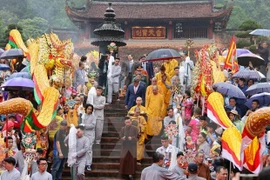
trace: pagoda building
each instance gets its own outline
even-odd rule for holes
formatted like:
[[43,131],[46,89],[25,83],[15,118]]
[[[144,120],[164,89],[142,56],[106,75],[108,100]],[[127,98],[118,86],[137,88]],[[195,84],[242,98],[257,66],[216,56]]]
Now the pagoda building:
[[140,45],[145,44],[177,44],[179,47],[179,43],[183,45],[185,41],[189,38],[194,40],[196,45],[196,40],[208,43],[215,41],[215,33],[221,32],[225,29],[233,7],[233,3],[228,3],[221,8],[215,8],[215,0],[115,0],[111,1],[107,0],[89,0],[85,6],[81,8],[72,8],[67,5],[66,10],[67,14],[72,22],[80,29],[80,37],[86,41],[93,42],[96,37],[93,31],[104,22],[104,12],[108,6],[108,2],[111,2],[116,15],[116,22],[125,32],[124,38],[128,46],[136,44]]

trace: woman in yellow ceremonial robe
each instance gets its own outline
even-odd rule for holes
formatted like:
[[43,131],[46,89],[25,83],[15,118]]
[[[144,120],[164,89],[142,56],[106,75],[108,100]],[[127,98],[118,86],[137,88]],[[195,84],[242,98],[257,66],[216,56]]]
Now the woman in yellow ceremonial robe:
[[165,74],[162,75],[162,80],[160,81],[158,81],[158,85],[160,89],[161,87],[161,94],[163,95],[164,99],[164,106],[162,110],[163,117],[164,116],[168,115],[167,114],[167,109],[170,104],[169,105],[171,96],[171,89],[170,91],[171,86],[170,82],[165,81],[167,80],[167,75]]
[[134,116],[131,117],[132,123],[132,125],[136,126],[138,130],[138,133],[139,137],[137,143],[137,161],[139,161],[139,163],[144,156],[144,154],[145,144],[144,143],[147,138],[146,130],[147,126],[147,123],[144,117],[142,116],[140,116],[140,108],[136,107],[135,109]]
[[149,95],[146,100],[146,106],[148,114],[147,126],[146,133],[147,131],[147,135],[154,136],[160,135],[159,134],[162,128],[163,115],[162,111],[164,108],[164,98],[162,94],[158,93],[158,86],[153,86],[152,89],[152,94]]

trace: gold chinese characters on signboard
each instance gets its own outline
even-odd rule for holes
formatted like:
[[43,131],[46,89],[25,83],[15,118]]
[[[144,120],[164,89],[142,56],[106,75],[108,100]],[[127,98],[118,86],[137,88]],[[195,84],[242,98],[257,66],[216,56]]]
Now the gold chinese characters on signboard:
[[156,27],[148,26],[143,27],[135,26],[137,27],[132,27],[132,38],[135,39],[165,39],[166,37],[166,27],[160,26]]

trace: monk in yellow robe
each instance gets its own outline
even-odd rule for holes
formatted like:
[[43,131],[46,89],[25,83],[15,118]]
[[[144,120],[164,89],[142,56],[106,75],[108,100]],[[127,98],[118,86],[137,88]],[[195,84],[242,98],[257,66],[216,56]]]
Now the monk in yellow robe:
[[159,134],[162,128],[162,122],[164,115],[163,117],[162,111],[164,108],[164,96],[159,93],[158,92],[158,86],[153,86],[152,89],[152,94],[147,97],[146,102],[146,106],[148,113],[147,130],[146,129],[147,135],[154,136],[160,135]]
[[[79,108],[83,108],[79,106],[81,105],[80,104],[81,102],[80,97],[76,96],[74,100],[76,101],[76,103],[72,109],[71,107],[68,111],[67,117],[66,118],[68,126],[69,128],[72,123],[75,127],[78,126],[79,116],[78,114]],[[80,109],[81,111],[84,109]]]
[[171,92],[171,84],[166,81],[167,79],[167,78],[166,74],[163,74],[162,79],[161,81],[158,81],[158,86],[162,89],[161,91],[164,98],[164,108],[162,110],[163,116],[166,116],[167,112],[167,109],[170,104]]
[[131,116],[132,124],[133,125],[137,127],[138,131],[139,139],[138,137],[137,146],[137,162],[138,160],[140,164],[141,159],[143,159],[144,155],[145,143],[144,143],[147,138],[146,130],[147,126],[147,123],[144,117],[139,115],[141,114],[140,109],[139,107],[135,107],[135,112],[134,116]]
[[171,60],[164,62],[163,65],[164,66],[166,70],[165,72],[168,76],[169,81],[175,74],[174,71],[174,68],[179,66],[178,61],[174,59],[171,59]]
[[[158,82],[156,77],[153,77],[151,80],[151,85],[148,86],[146,90],[145,98],[147,99],[147,98],[151,93],[152,95],[152,87],[154,86],[158,86],[158,83],[156,82]],[[158,92],[161,93],[162,93],[162,91],[161,87],[158,87]]]
[[[157,81],[163,80],[162,79],[162,75],[164,75],[165,74],[168,76],[166,77],[170,77],[167,75],[169,74],[166,74],[166,69],[164,65],[162,65],[160,69],[160,72],[156,73],[155,78],[156,76]],[[167,79],[168,83],[170,83],[170,81],[171,80]]]
[[147,110],[146,107],[145,107],[142,105],[143,101],[141,97],[137,97],[136,100],[136,105],[131,108],[128,112],[128,115],[134,115],[135,114],[135,110],[137,107],[140,108],[140,113],[143,114],[147,114]]

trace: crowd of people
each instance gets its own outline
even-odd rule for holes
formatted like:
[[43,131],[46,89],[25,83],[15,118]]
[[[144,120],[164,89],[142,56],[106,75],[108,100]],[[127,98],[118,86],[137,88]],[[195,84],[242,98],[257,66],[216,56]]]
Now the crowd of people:
[[[159,66],[154,66],[153,62],[147,61],[145,54],[136,62],[130,54],[127,61],[123,61],[109,53],[101,56],[98,66],[98,77],[92,76],[85,69],[87,57],[82,56],[78,69],[74,73],[73,88],[62,88],[59,99],[60,104],[57,110],[57,114],[48,127],[36,132],[32,138],[35,139],[35,154],[31,163],[26,166],[27,156],[26,146],[31,142],[23,142],[23,135],[20,131],[20,124],[23,120],[19,114],[11,114],[7,117],[1,115],[1,124],[3,138],[1,144],[7,143],[7,147],[3,149],[3,163],[1,167],[3,171],[1,175],[2,180],[17,180],[30,174],[32,180],[55,179],[62,179],[62,173],[67,161],[71,168],[73,179],[85,180],[85,170],[91,171],[93,154],[92,148],[95,143],[100,145],[104,122],[104,107],[124,97],[124,107],[128,110],[124,125],[119,133],[122,146],[120,160],[120,173],[124,178],[133,179],[136,173],[136,168],[141,165],[145,155],[145,144],[150,143],[154,136],[160,137],[161,145],[153,155],[153,164],[142,171],[141,180],[157,179],[172,179],[225,180],[230,176],[236,178],[240,175],[236,169],[231,167],[230,162],[221,157],[221,138],[223,129],[209,118],[199,98],[193,95],[190,88],[194,63],[186,53],[182,53],[180,60],[173,59],[165,61]],[[225,97],[225,108],[229,118],[241,133],[247,117],[253,112],[260,108],[260,101],[253,100],[250,110],[245,106],[241,100],[233,97]],[[231,73],[224,69],[223,64],[219,63],[227,81],[239,87],[244,93],[249,86],[255,83],[253,79],[232,78]],[[31,101],[36,109],[40,108],[35,102],[33,93],[29,91],[24,93],[16,91],[13,92],[1,92],[2,101],[16,97],[22,97]],[[269,145],[262,160],[265,167],[270,164],[270,147]],[[76,144],[71,143],[75,137]]]

